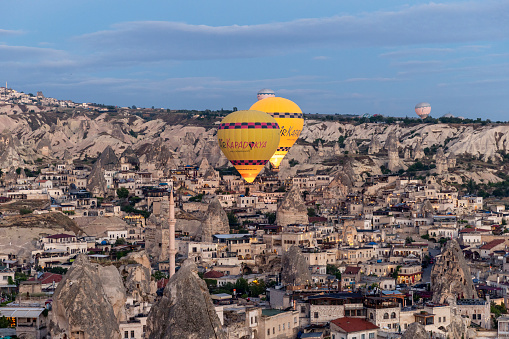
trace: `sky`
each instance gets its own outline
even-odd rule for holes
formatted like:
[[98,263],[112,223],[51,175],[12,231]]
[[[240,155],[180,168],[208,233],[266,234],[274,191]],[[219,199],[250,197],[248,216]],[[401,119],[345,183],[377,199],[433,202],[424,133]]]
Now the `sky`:
[[273,89],[277,95],[295,101],[305,113],[374,114],[403,117],[415,116],[414,105],[424,101],[432,104],[431,116],[438,117],[448,113],[458,116],[507,121],[509,85],[509,1],[476,0],[472,1],[435,1],[364,0],[360,1],[326,0],[305,1],[297,0],[246,1],[206,0],[174,1],[94,0],[80,1],[46,0],[4,1],[0,11],[0,84],[27,93],[43,92],[45,96],[80,102],[91,102],[111,105],[184,109],[248,109],[256,100],[257,91],[264,88]]

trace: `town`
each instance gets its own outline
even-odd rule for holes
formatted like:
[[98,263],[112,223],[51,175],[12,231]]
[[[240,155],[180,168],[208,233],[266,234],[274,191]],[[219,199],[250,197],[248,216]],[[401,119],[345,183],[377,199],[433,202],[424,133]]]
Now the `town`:
[[[509,338],[509,318],[506,307],[509,290],[508,222],[509,203],[498,190],[504,190],[506,153],[488,150],[477,156],[463,152],[461,134],[445,133],[449,125],[412,122],[407,133],[403,122],[381,122],[374,116],[347,131],[338,131],[339,122],[325,122],[316,117],[306,118],[302,143],[284,159],[278,172],[267,165],[252,184],[247,184],[221,154],[212,137],[215,123],[197,127],[201,133],[179,135],[174,147],[162,138],[166,124],[137,108],[108,108],[24,94],[0,87],[0,151],[0,287],[2,294],[0,335],[15,335],[20,338],[160,338],[162,334],[185,338],[329,338],[333,339],[410,338]],[[61,110],[73,110],[81,118],[71,118],[43,123],[38,116]],[[186,113],[190,124],[218,118]],[[137,143],[143,132],[159,134],[152,142]],[[125,125],[113,124],[104,117],[114,110],[118,121],[130,121]],[[87,137],[94,124],[115,126]],[[361,125],[378,132],[357,137]],[[180,121],[170,133],[189,127]],[[334,126],[333,142],[325,136]],[[107,140],[93,143],[88,138]],[[69,143],[80,144],[80,151]],[[107,137],[123,141],[113,143]]]

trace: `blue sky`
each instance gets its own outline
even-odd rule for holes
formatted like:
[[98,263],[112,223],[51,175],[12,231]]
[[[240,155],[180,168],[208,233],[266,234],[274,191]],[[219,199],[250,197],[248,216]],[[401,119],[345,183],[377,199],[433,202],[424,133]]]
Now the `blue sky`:
[[392,116],[414,116],[413,106],[422,100],[431,103],[433,116],[437,117],[447,113],[472,118],[480,117],[508,121],[506,104],[509,90],[509,1],[445,1],[435,2],[384,0],[342,1],[337,0],[293,1],[121,1],[81,1],[33,0],[29,1],[2,1],[0,16],[0,83],[20,91],[31,92],[42,90],[44,95],[79,102],[93,102],[123,106],[160,107],[175,109],[230,109],[235,106],[247,110],[255,100],[258,89],[271,88],[277,95],[293,100],[307,113],[382,114]]

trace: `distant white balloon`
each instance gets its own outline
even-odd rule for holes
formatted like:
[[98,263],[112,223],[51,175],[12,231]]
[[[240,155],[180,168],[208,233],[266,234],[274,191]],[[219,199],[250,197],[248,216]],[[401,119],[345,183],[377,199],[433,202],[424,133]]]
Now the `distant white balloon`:
[[418,103],[415,107],[415,111],[418,116],[422,119],[424,119],[428,117],[431,111],[431,107],[429,103],[425,102],[420,102],[422,103]]
[[275,93],[273,90],[269,89],[261,89],[257,94],[257,99],[260,100],[270,97],[275,97]]

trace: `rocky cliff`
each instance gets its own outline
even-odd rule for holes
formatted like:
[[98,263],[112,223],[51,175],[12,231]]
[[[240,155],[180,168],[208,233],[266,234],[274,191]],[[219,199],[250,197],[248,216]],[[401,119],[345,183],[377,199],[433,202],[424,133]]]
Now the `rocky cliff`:
[[451,239],[443,250],[440,256],[437,256],[437,260],[432,269],[431,274],[431,286],[433,294],[432,302],[440,304],[446,302],[450,304],[455,304],[456,299],[477,299],[478,297],[472,281],[470,270],[466,262],[462,251],[456,239]]
[[311,275],[309,270],[309,266],[305,258],[298,246],[293,246],[283,254],[281,263],[282,269],[282,276],[281,274],[282,283],[286,285],[304,285],[312,282]]
[[277,210],[276,221],[277,225],[286,226],[290,224],[308,224],[307,208],[304,203],[304,201],[300,193],[300,189],[298,185],[293,185],[290,190],[286,193],[284,198],[279,205]]
[[202,223],[202,228],[201,241],[211,242],[214,234],[229,234],[229,223],[227,215],[217,198],[214,198],[209,204],[205,217]]
[[148,338],[153,339],[192,339],[196,338],[211,339],[225,339],[226,337],[221,325],[220,321],[216,313],[205,282],[198,276],[196,264],[187,259],[177,273],[171,277],[165,288],[163,296],[152,308],[148,316],[147,325]]
[[[7,172],[10,168],[35,167],[38,157],[45,162],[67,161],[71,153],[73,161],[97,158],[107,149],[108,159],[119,157],[124,153],[129,162],[140,165],[142,170],[166,170],[170,167],[182,165],[199,165],[204,158],[214,168],[225,166],[228,162],[218,147],[216,136],[217,131],[213,119],[205,123],[197,117],[160,112],[156,115],[141,116],[127,110],[117,113],[101,113],[81,112],[63,113],[47,112],[0,116],[0,168]],[[383,123],[353,123],[333,121],[322,121],[307,118],[301,136],[285,158],[278,174],[282,179],[299,174],[316,174],[334,170],[344,158],[354,159],[350,162],[356,178],[379,173],[381,166],[393,171],[404,170],[418,159],[430,163],[435,162],[434,153],[441,145],[448,164],[437,169],[439,175],[442,169],[455,170],[457,158],[467,166],[468,162],[461,158],[468,157],[496,163],[502,161],[509,150],[509,124],[465,124]],[[464,170],[459,174],[467,180],[472,179],[478,183],[501,180],[496,175],[498,168],[488,168]],[[106,159],[101,159],[102,166],[107,167]]]
[[430,336],[423,325],[419,323],[415,322],[411,323],[401,337],[401,339],[429,339]]
[[50,321],[50,331],[52,338],[60,339],[77,337],[82,333],[88,338],[120,338],[119,323],[122,319],[125,300],[125,292],[123,288],[122,280],[117,269],[112,266],[104,267],[91,263],[86,255],[81,254],[77,258],[70,269],[59,284],[53,298],[53,308]]

